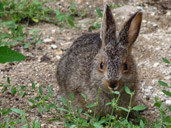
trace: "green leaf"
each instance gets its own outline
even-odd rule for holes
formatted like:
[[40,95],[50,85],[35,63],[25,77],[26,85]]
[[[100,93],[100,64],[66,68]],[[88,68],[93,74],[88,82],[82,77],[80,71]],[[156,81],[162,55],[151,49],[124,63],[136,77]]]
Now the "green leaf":
[[81,93],[81,95],[85,100],[87,98],[85,94]]
[[43,111],[43,109],[42,105],[39,105],[39,111],[41,115]]
[[40,40],[38,40],[37,44],[42,44],[42,41]]
[[60,14],[56,16],[56,19],[60,22],[64,22],[66,18],[66,15],[64,14]]
[[13,108],[11,109],[12,111],[24,116],[26,115],[24,111],[19,109]]
[[112,104],[113,103],[109,102],[105,104],[107,106]]
[[121,121],[121,124],[124,125],[128,125],[128,120],[125,120]]
[[171,123],[171,116],[167,116],[165,120],[165,122]]
[[63,97],[61,97],[61,100],[64,105],[68,104],[67,103],[67,100]]
[[3,108],[1,112],[0,110],[2,117],[11,113],[12,112],[11,109],[9,109],[5,110],[7,109],[3,110]]
[[32,44],[30,43],[26,43],[24,46],[24,48],[30,48],[28,47]]
[[[106,117],[102,117],[100,121],[98,122],[101,124],[105,123],[107,121]],[[112,118],[112,117],[111,116],[111,118]]]
[[162,58],[162,59],[165,63],[170,64],[170,63],[166,58]]
[[141,128],[145,128],[145,126],[142,120],[140,120],[140,126]]
[[6,33],[0,33],[0,39],[10,38],[11,35]]
[[100,123],[96,122],[92,125],[96,128],[103,128],[103,127]]
[[50,103],[49,108],[56,108],[58,107],[54,104],[51,104]]
[[76,128],[78,127],[74,124],[69,127],[70,128]]
[[12,86],[11,91],[12,95],[14,95],[18,92],[17,91],[16,87]]
[[130,95],[131,95],[131,93],[130,89],[126,86],[124,86],[125,92]]
[[123,107],[119,106],[118,108],[127,112],[131,112],[129,110]]
[[39,86],[39,92],[42,97],[43,94],[43,90],[41,86]]
[[10,77],[7,77],[7,83],[10,84]]
[[35,84],[36,83],[32,82],[32,89],[36,90],[35,89]]
[[61,14],[58,8],[56,10],[56,17],[60,15]]
[[2,6],[4,6],[2,2],[0,2],[0,9],[1,11],[5,8]]
[[168,84],[164,82],[159,80],[158,83],[163,86],[166,87],[170,86]]
[[7,91],[8,87],[7,85],[3,85],[3,93]]
[[74,21],[73,17],[72,16],[68,16],[67,19],[69,25],[73,27],[75,26],[73,21]]
[[23,117],[21,117],[21,120],[24,125],[26,123],[26,119]]
[[155,98],[155,102],[154,106],[155,106],[159,108],[162,106],[162,102],[157,100],[159,99],[156,97]]
[[120,92],[118,91],[114,91],[113,94],[120,95]]
[[53,95],[53,91],[49,85],[47,85],[47,89],[48,89],[50,95]]
[[42,100],[46,101],[50,96],[51,94],[48,93],[46,96],[44,96]]
[[99,17],[102,17],[102,14],[99,8],[96,8],[96,11]]
[[33,22],[38,23],[39,21],[39,20],[33,17],[32,16],[32,21],[35,21]]
[[170,112],[171,112],[171,105],[170,105],[168,106],[167,106]]
[[145,110],[146,108],[146,106],[140,105],[133,107],[132,110],[139,111]]
[[22,97],[23,99],[25,97],[27,93],[25,92],[21,95]]
[[57,110],[68,112],[70,112],[66,109],[62,108],[57,108]]
[[24,39],[24,37],[15,37],[14,40],[21,41],[25,40]]
[[15,51],[14,51],[9,48],[5,47],[0,47],[0,63],[4,64],[4,63],[8,62],[19,61],[24,60],[26,57],[23,55]]
[[81,114],[83,110],[81,107],[78,111],[79,114]]
[[93,25],[92,28],[93,29],[101,28],[99,27],[102,26],[98,23],[97,23]]
[[38,120],[35,120],[33,123],[33,124],[32,128],[40,128],[41,125],[40,124]]
[[87,108],[91,108],[96,106],[95,102],[94,104],[91,104],[87,105]]
[[6,118],[6,127],[4,128],[8,128],[9,126],[9,118]]
[[74,99],[74,94],[73,92],[70,96],[70,100],[73,101]]
[[169,96],[171,96],[171,92],[170,92],[166,90],[162,90],[163,93]]
[[76,3],[72,2],[70,8],[71,12],[74,13],[75,9],[75,4]]

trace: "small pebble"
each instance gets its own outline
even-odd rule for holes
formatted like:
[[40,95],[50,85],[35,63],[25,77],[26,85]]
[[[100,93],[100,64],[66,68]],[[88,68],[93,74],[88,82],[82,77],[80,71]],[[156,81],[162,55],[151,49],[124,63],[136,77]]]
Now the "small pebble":
[[137,6],[137,9],[141,11],[144,9],[140,6]]
[[158,25],[157,24],[153,24],[153,27],[158,27]]
[[147,23],[147,21],[146,20],[142,20],[143,23]]
[[44,39],[43,42],[45,43],[52,42],[52,39],[48,38],[46,39]]
[[56,58],[59,60],[61,57],[57,55]]
[[56,33],[56,30],[54,29],[53,28],[52,33]]
[[152,91],[148,88],[144,90],[146,91],[144,92],[150,93]]
[[166,14],[166,16],[171,16],[171,11],[168,11]]
[[153,67],[157,67],[159,64],[160,63],[154,63]]
[[151,86],[147,87],[151,90],[153,87]]
[[166,104],[169,105],[171,105],[171,100],[166,100]]
[[56,49],[57,47],[57,45],[53,44],[51,46],[52,49]]
[[160,47],[156,47],[156,50],[160,50],[161,48]]

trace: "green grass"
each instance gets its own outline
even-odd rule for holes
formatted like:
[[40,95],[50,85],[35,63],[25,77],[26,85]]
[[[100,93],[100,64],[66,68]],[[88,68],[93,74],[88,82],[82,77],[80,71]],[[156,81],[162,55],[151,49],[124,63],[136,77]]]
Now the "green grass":
[[[74,99],[74,95],[72,93],[70,99],[61,98],[57,103],[54,97],[54,93],[49,85],[46,86],[46,89],[43,89],[41,85],[37,87],[33,82],[31,89],[26,85],[12,85],[8,77],[6,83],[0,83],[0,85],[3,89],[3,95],[5,95],[9,92],[14,97],[20,97],[20,101],[23,99],[30,104],[26,106],[25,105],[24,109],[16,108],[0,107],[0,128],[13,128],[19,125],[23,128],[40,128],[41,124],[41,120],[36,120],[32,122],[29,121],[30,116],[29,113],[30,110],[36,111],[38,110],[41,115],[46,114],[54,118],[46,120],[50,123],[56,121],[64,122],[63,126],[73,128],[81,127],[88,128],[112,128],[110,127],[119,128],[163,128],[161,127],[169,128],[171,124],[171,118],[167,111],[171,112],[171,105],[165,107],[161,101],[156,97],[154,106],[158,108],[160,112],[160,119],[156,119],[155,122],[148,122],[146,118],[140,116],[139,111],[145,110],[146,106],[137,106],[131,107],[132,102],[132,98],[134,94],[126,85],[125,88],[126,93],[130,95],[130,103],[127,109],[117,105],[121,94],[116,91],[112,93],[118,97],[105,105],[111,105],[113,109],[110,114],[103,117],[99,117],[94,111],[98,105],[98,101],[99,95],[97,97],[97,101],[87,106],[88,110],[83,112],[83,108],[79,108],[75,111],[73,111],[72,103]],[[81,17],[86,14],[77,10],[73,2],[70,7],[69,12],[62,12],[58,9],[56,9],[56,12],[52,10],[48,7],[44,6],[48,1],[43,2],[38,0],[34,0],[30,1],[26,0],[22,0],[17,2],[17,0],[4,0],[0,2],[0,18],[3,20],[0,24],[0,63],[4,63],[23,60],[26,58],[24,56],[6,47],[6,46],[11,47],[22,44],[25,48],[29,48],[30,45],[35,44],[41,44],[41,33],[39,33],[39,30],[35,30],[27,31],[26,29],[27,25],[35,24],[39,22],[49,22],[60,26],[61,27],[67,24],[68,25],[76,28],[75,21],[75,15]],[[163,93],[169,97],[171,97],[171,92],[167,90],[167,88],[171,88],[171,86],[162,80],[158,80],[159,84],[165,88],[165,89],[161,90]],[[113,115],[114,111],[124,111],[127,113],[126,116],[121,116]],[[96,9],[97,18],[101,18],[102,14],[100,10]],[[100,27],[100,23],[95,23],[92,27],[92,29],[96,29]],[[37,94],[34,98],[27,99],[28,94],[32,94],[33,93]],[[171,62],[165,58],[163,58],[163,61],[170,66]],[[134,112],[136,119],[130,117],[130,113]],[[109,7],[114,8],[118,7],[121,5],[112,5]],[[86,102],[87,98],[85,94],[81,94]],[[30,41],[25,41],[25,40],[32,35]],[[3,51],[7,51],[11,54],[5,54],[7,53]],[[101,90],[99,87],[99,93]]]
[[[70,11],[66,13],[62,13],[59,9],[56,9],[56,12],[51,9],[47,6],[44,5],[50,1],[48,0],[43,2],[38,0],[23,0],[19,1],[15,0],[3,0],[0,4],[0,17],[2,20],[2,22],[0,22],[0,46],[5,46],[12,47],[19,44],[23,44],[24,48],[28,48],[31,44],[40,44],[42,43],[40,39],[41,35],[38,30],[33,30],[29,31],[26,29],[28,25],[33,24],[35,24],[39,22],[47,22],[61,26],[61,24],[64,25],[69,25],[73,27],[75,27],[74,18],[73,14],[74,16],[77,12],[75,7],[75,3],[72,3],[70,7]],[[27,40],[28,37],[32,38],[30,39],[32,40]]]

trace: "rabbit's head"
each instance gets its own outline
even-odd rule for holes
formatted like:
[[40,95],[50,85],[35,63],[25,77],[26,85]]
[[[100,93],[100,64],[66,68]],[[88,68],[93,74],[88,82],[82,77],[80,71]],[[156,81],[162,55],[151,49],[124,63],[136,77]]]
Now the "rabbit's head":
[[129,82],[129,79],[131,79],[132,65],[131,51],[133,44],[135,41],[139,33],[141,24],[142,16],[142,12],[139,11],[134,14],[125,24],[121,30],[117,38],[116,33],[116,24],[109,6],[105,6],[105,8],[103,16],[103,20],[101,26],[100,34],[100,38],[102,42],[101,48],[98,53],[95,60],[94,69],[93,73],[94,77],[93,79],[99,79],[100,84],[105,91],[110,89],[109,88],[113,90],[117,90],[119,86],[123,84],[125,82]]

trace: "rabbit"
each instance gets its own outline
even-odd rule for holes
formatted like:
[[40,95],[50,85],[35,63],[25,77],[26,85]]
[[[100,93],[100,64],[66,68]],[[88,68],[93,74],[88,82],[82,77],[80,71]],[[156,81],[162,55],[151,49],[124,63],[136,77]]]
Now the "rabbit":
[[[140,30],[142,18],[142,12],[138,11],[130,17],[121,30],[118,36],[116,36],[116,26],[114,18],[112,13],[108,5],[105,5],[100,32],[98,33],[85,34],[80,37],[76,39],[67,52],[60,60],[58,64],[57,69],[56,75],[59,88],[60,95],[64,97],[69,98],[72,93],[74,94],[73,108],[76,109],[77,107],[81,108],[85,111],[88,110],[87,105],[91,104],[96,102],[98,94],[99,94],[98,105],[95,112],[101,116],[112,113],[112,106],[106,106],[106,103],[111,102],[113,98],[113,93],[112,95],[111,90],[120,92],[121,96],[118,102],[119,106],[127,107],[129,104],[130,96],[124,92],[124,85],[127,85],[132,91],[136,90],[137,73],[135,63],[131,54],[132,47],[138,36]],[[87,96],[87,102],[81,95],[81,93]],[[97,92],[100,87],[101,89],[100,93]],[[118,95],[114,95],[115,98]]]

